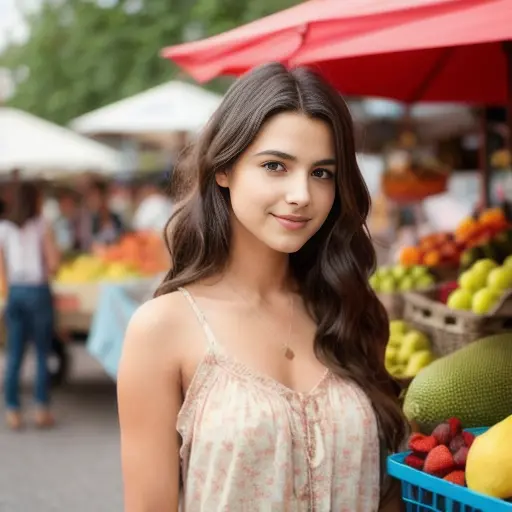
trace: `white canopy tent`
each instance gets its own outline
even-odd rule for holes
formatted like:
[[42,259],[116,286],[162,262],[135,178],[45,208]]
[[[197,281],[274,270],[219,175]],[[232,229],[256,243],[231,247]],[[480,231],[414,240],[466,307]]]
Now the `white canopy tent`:
[[172,81],[101,108],[74,119],[71,123],[71,127],[79,133],[90,135],[127,135],[143,137],[162,136],[175,132],[184,132],[195,133],[203,127],[211,115],[220,104],[222,97],[194,85],[178,81]]
[[10,174],[14,169],[19,169],[22,176],[51,178],[79,172],[92,172],[104,174],[113,174],[122,170],[123,162],[119,152],[99,143],[77,134],[70,130],[19,110],[5,107],[0,107],[0,175]]

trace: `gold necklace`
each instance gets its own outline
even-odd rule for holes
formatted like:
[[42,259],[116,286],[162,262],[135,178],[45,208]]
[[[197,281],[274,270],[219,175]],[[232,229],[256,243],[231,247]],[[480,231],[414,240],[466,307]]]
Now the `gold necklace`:
[[[283,353],[284,357],[291,361],[295,358],[295,353],[290,346],[290,342],[292,331],[293,322],[295,306],[295,302],[293,298],[293,294],[291,294],[289,304],[290,302],[289,309],[291,310],[288,337],[287,343],[281,343],[281,349]],[[234,294],[238,296],[241,299],[250,307],[248,300],[238,292],[235,289],[226,279],[228,285]],[[261,315],[257,315],[261,320]]]

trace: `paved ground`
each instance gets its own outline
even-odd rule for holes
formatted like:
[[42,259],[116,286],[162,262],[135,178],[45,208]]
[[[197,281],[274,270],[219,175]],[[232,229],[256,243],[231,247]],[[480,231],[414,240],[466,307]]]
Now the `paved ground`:
[[[119,441],[117,420],[115,386],[81,346],[73,347],[74,365],[70,383],[54,394],[55,409],[60,423],[55,430],[44,432],[38,431],[31,427],[20,433],[13,433],[7,430],[2,421],[0,425],[0,512],[122,512],[122,493],[119,456]],[[30,387],[32,368],[32,357],[28,357],[24,375],[24,393],[27,410],[30,403]],[[3,376],[3,360],[0,355],[1,374]]]

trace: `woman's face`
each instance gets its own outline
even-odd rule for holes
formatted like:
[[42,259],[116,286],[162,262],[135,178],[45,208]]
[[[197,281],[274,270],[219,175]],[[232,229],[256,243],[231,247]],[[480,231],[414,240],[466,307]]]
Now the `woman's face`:
[[281,113],[271,118],[263,127],[255,140],[241,156],[231,170],[217,173],[216,177],[218,185],[229,188],[235,223],[274,250],[286,253],[296,252],[319,230],[331,210],[335,197],[335,152],[333,138],[329,125],[321,120],[313,119],[297,113]]

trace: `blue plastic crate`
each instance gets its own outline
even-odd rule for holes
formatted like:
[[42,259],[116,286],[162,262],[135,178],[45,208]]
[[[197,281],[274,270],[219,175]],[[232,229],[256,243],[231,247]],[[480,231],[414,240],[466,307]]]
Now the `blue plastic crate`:
[[[489,497],[415,469],[404,464],[404,459],[411,452],[403,452],[389,457],[387,462],[388,474],[402,482],[402,498],[405,504],[407,512],[512,512],[512,503]],[[477,435],[486,432],[486,428],[479,429],[467,429]]]

